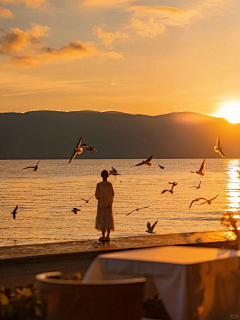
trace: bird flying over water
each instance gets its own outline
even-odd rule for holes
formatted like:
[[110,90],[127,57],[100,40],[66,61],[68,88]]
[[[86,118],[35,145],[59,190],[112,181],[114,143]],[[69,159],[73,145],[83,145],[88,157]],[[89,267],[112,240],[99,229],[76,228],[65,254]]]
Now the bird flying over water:
[[162,194],[166,192],[169,192],[173,194],[174,193],[173,188],[178,184],[176,182],[172,182],[174,183],[170,182],[168,183],[173,185],[172,186],[170,190],[164,190],[160,193]]
[[87,200],[82,198],[79,199],[85,201],[87,204],[90,200],[91,199],[92,199],[94,195],[92,196]]
[[69,163],[73,161],[72,160],[76,157],[77,154],[81,154],[83,151],[83,147],[88,147],[88,145],[87,144],[83,144],[81,143],[82,139],[82,138],[81,136],[77,144],[75,149],[74,150],[72,155],[69,161]]
[[118,173],[117,170],[112,167],[112,170],[109,171],[110,175],[114,175],[115,176],[115,180],[117,175],[122,175]]
[[125,215],[130,215],[132,212],[141,210],[142,209],[149,208],[149,206],[145,206],[147,207],[143,207],[135,209]]
[[198,201],[201,200],[206,200],[204,202],[199,205],[201,205],[207,203],[210,205],[214,199],[215,199],[219,196],[218,195],[213,198],[209,200],[205,198],[198,198],[192,201],[189,207],[189,209],[190,209],[193,203]]
[[211,205],[212,201],[217,198],[219,194],[213,198],[209,200],[205,199],[207,201],[203,201],[205,202],[198,204],[201,205],[207,203],[209,205]]
[[32,171],[37,171],[38,169],[38,165],[40,161],[40,159],[35,166],[29,166],[22,169],[26,169],[33,168],[34,170]]
[[203,172],[205,168],[206,162],[206,160],[204,159],[199,170],[194,172],[195,171],[191,171],[191,173],[196,173],[203,176],[206,174]]
[[72,211],[73,212],[75,213],[73,214],[77,214],[78,211],[82,211],[81,210],[77,208],[73,208]]
[[153,160],[153,155],[151,155],[147,160],[143,160],[141,163],[134,165],[137,166],[141,166],[145,164],[146,164],[147,167],[150,167],[154,165],[151,163],[152,158]]
[[160,165],[157,165],[161,168],[159,169],[164,169],[164,167]]
[[201,180],[198,185],[199,186],[193,186],[189,188],[194,188],[199,189],[201,184]]
[[98,152],[97,151],[95,148],[95,147],[89,145],[86,149],[86,151],[90,151],[93,155],[94,152]]
[[214,151],[219,153],[222,157],[226,157],[225,156],[222,151],[222,147],[220,145],[220,138],[218,137],[216,141],[216,146],[214,146]]
[[149,221],[147,224],[147,228],[146,232],[151,233],[156,233],[152,231],[154,230],[154,229],[158,221],[158,219],[151,227],[151,223]]
[[17,209],[18,209],[18,205],[17,204],[15,208],[12,213],[11,211],[11,214],[13,214],[13,219],[17,218],[16,217]]

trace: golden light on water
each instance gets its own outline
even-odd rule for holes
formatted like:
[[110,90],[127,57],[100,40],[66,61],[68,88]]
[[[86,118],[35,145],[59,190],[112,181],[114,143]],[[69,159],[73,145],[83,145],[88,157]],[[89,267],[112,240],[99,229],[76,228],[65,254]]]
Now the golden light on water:
[[239,164],[238,160],[232,160],[228,162],[227,174],[228,172],[227,187],[226,185],[227,191],[227,206],[226,211],[236,212],[239,211],[240,207],[240,177],[238,172],[236,171],[240,170]]
[[215,116],[224,118],[230,122],[233,123],[240,123],[240,102],[238,101],[231,101],[229,102],[225,102],[222,106],[221,108]]

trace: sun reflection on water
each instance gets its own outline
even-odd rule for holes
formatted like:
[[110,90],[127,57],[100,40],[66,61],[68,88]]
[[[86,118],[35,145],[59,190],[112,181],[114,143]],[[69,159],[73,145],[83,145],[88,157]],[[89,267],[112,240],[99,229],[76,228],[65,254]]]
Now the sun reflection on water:
[[225,211],[237,212],[240,208],[240,176],[238,172],[240,170],[239,161],[237,160],[232,160],[228,162],[227,173],[229,178],[227,180],[227,184],[226,188],[227,188],[226,192],[227,196],[227,206]]

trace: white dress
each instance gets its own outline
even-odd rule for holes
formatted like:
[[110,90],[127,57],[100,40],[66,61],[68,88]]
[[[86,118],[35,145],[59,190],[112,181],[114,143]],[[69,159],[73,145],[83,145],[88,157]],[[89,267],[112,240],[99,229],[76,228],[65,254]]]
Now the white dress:
[[96,229],[102,231],[104,234],[109,229],[113,231],[114,231],[114,227],[113,210],[112,211],[113,204],[114,192],[113,187],[111,183],[107,181],[103,181],[97,184],[95,196],[98,200],[98,204],[96,220],[95,227]]

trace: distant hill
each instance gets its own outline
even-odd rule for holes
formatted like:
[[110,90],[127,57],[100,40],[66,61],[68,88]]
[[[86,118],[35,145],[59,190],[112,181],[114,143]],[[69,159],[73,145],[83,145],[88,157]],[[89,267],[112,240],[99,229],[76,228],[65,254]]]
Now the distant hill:
[[157,158],[220,158],[219,154],[215,153],[213,148],[219,135],[224,152],[228,158],[240,158],[240,124],[232,124],[221,118],[217,118],[189,112],[174,113],[156,116],[138,115],[116,112],[102,112],[86,111],[68,112],[46,111],[35,111],[23,113],[0,113],[0,159],[47,159],[69,158],[81,135],[82,142],[95,146],[98,152],[93,154],[85,151],[77,157],[86,158],[127,158],[146,159],[152,154]]

